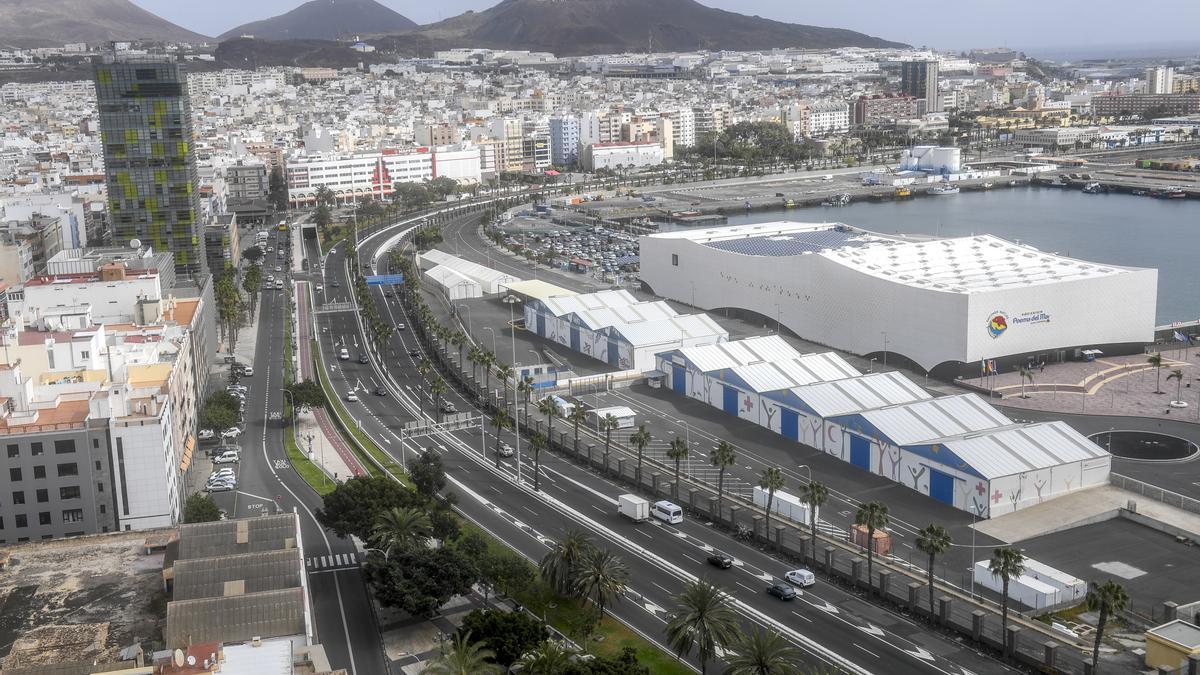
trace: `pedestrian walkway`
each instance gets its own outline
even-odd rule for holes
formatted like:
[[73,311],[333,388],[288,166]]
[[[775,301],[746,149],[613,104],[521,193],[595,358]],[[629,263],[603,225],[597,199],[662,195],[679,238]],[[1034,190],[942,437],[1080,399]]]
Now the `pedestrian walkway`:
[[360,554],[356,553],[346,553],[344,554],[338,554],[318,556],[311,556],[306,559],[306,567],[309,573],[339,571],[347,569],[354,569],[360,566]]
[[[351,477],[364,476],[367,472],[337,429],[330,417],[332,412],[320,408],[301,413],[297,419],[296,439],[298,443],[314,463],[328,475],[339,481]],[[297,280],[293,285],[296,299],[295,326],[297,362],[296,366],[299,372],[298,380],[315,379],[311,354],[311,334],[309,298],[309,283]]]
[[[1162,352],[1162,368],[1149,365],[1146,354],[1099,358],[1094,361],[1073,361],[1036,367],[1023,379],[1019,371],[996,374],[987,379],[977,378],[964,379],[961,383],[1002,394],[1005,406],[1051,412],[1150,417],[1195,422],[1200,411],[1200,386],[1193,386],[1200,378],[1200,354],[1187,349]],[[1167,379],[1176,369],[1182,373],[1182,379]],[[1187,407],[1170,404],[1180,398]]]

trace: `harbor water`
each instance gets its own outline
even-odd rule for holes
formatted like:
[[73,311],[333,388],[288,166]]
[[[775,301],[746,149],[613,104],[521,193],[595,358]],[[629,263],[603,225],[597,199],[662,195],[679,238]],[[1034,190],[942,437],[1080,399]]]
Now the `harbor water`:
[[1023,187],[890,202],[857,202],[841,208],[823,207],[730,214],[728,225],[786,220],[804,222],[839,222],[886,234],[915,234],[958,236],[988,233],[1046,251],[1101,263],[1159,269],[1157,324],[1200,319],[1200,204],[1193,200],[1164,200],[1121,194],[1084,194],[1078,191],[1053,188]]

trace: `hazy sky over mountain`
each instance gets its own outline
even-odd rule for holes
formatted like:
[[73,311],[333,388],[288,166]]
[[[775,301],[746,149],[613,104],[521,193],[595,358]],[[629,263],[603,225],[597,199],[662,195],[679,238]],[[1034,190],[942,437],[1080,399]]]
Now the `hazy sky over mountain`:
[[[1128,44],[1144,45],[1161,42],[1192,43],[1191,52],[1200,51],[1200,40],[1195,29],[1200,23],[1200,0],[1142,0],[1134,5],[1114,0],[1012,0],[998,4],[980,1],[914,0],[903,4],[890,0],[855,0],[849,3],[814,0],[702,0],[705,5],[776,20],[850,29],[891,40],[948,49],[1006,45],[1015,48],[1104,46]],[[173,0],[133,0],[136,4],[182,26],[207,35],[217,35],[244,23],[283,13],[301,4],[301,0],[207,0],[200,2]],[[380,0],[417,23],[431,23],[471,9],[482,10],[496,4],[499,0],[440,0],[433,2],[410,0]]]

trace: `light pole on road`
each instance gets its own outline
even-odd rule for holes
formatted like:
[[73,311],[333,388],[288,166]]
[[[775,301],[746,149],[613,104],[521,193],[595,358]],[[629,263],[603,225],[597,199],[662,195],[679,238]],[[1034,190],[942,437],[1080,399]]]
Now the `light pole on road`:
[[[517,402],[518,388],[515,384],[512,388],[513,396],[513,412],[515,444],[515,454],[517,470],[517,483],[519,486],[521,481],[520,422]],[[510,307],[510,323],[512,346],[512,365],[514,369],[514,377],[518,380],[516,368],[515,323],[515,315],[514,311],[515,305],[520,299],[511,294],[503,297],[503,302]]]

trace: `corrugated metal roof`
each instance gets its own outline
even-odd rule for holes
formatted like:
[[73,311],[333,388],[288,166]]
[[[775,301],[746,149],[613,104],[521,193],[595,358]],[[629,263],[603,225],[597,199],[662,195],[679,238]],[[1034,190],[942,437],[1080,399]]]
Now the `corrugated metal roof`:
[[1003,477],[1027,471],[1052,467],[1083,460],[1111,458],[1108,452],[1091,441],[1062,421],[1017,425],[998,430],[967,434],[957,437],[937,441],[987,478]]
[[243,594],[300,587],[303,565],[298,548],[285,550],[179,561],[175,563],[175,580],[172,599],[179,601],[225,596],[226,581],[244,581]]
[[[178,560],[183,560],[295,548],[295,531],[296,515],[286,513],[278,515],[181,525],[180,530]],[[244,540],[240,540],[239,529],[245,533]]]
[[815,354],[807,354],[795,359],[771,362],[761,362],[733,368],[732,372],[744,380],[752,390],[759,393],[787,389],[814,383],[856,377],[862,374],[834,352]]
[[588,310],[594,310],[638,304],[639,300],[626,290],[608,290],[592,293],[549,298],[541,302],[550,313],[558,317],[562,317],[568,314]]
[[893,405],[931,399],[931,395],[898,372],[871,373],[863,376],[793,388],[791,392],[823,418],[833,417]]
[[692,339],[702,339],[711,338],[711,342],[720,339],[727,339],[729,333],[706,314],[681,315],[661,320],[631,323],[615,325],[611,328],[634,347],[650,346]]
[[654,301],[652,302],[641,302],[629,305],[583,310],[572,312],[584,325],[593,330],[597,330],[614,325],[651,320],[663,320],[679,314],[664,301]]
[[802,355],[782,338],[776,335],[772,335],[725,342],[714,345],[682,348],[679,353],[701,372],[710,372],[754,363],[783,361],[798,358]]
[[1013,422],[974,393],[966,393],[865,411],[861,415],[897,445],[909,445],[946,437],[1009,425]]
[[304,612],[305,606],[302,588],[292,588],[237,596],[169,602],[167,608],[167,624],[164,636],[166,647],[171,649],[204,642],[221,642],[244,641],[255,635],[264,638],[302,635],[305,631]]
[[517,277],[452,255],[440,250],[434,249],[421,254],[420,257],[436,265],[441,265],[453,269],[463,275],[479,282],[483,285],[493,288],[497,284],[518,281]]
[[479,282],[463,274],[451,267],[443,265],[438,265],[425,271],[426,277],[444,288],[450,288],[465,283],[479,290]]

